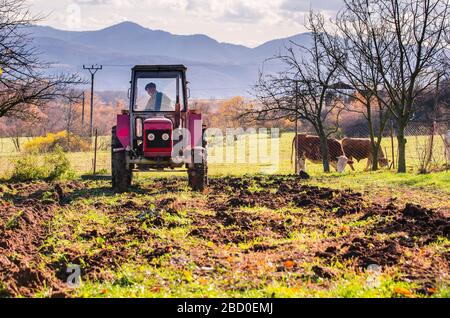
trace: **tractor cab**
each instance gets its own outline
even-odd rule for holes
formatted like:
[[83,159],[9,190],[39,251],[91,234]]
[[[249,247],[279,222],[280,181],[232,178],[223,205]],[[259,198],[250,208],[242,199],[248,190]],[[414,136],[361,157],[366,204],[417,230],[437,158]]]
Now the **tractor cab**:
[[185,126],[186,116],[188,109],[186,77],[186,67],[174,65],[176,66],[137,66],[132,69],[130,108],[130,112],[131,138],[138,157],[153,159],[166,159],[171,157],[173,144],[172,139],[174,130]]
[[186,76],[187,68],[182,65],[135,66],[132,70],[129,110],[125,111],[117,117],[117,126],[113,127],[112,136],[112,164],[113,186],[116,191],[123,192],[131,185],[133,171],[159,171],[167,169],[174,170],[186,166],[189,178],[189,182],[194,189],[203,189],[207,182],[206,153],[206,144],[203,137],[204,129],[202,122],[202,115],[188,108],[188,93]]

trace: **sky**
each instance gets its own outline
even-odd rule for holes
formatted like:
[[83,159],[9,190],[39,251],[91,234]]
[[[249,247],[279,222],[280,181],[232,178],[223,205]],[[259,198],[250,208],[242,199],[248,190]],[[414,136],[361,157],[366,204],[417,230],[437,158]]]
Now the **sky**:
[[46,17],[40,24],[54,27],[60,29],[78,31],[101,29],[125,21],[131,21],[151,29],[158,29],[181,35],[196,34],[205,34],[221,42],[226,42],[254,47],[272,39],[283,38],[304,32],[305,13],[311,9],[321,11],[327,16],[332,16],[342,5],[342,0],[57,0],[29,0],[32,12]]

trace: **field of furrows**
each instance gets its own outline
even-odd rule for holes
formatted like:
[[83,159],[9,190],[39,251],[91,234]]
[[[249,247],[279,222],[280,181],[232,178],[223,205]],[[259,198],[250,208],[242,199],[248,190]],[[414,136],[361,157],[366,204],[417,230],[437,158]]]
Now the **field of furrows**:
[[[0,297],[396,297],[449,297],[450,225],[449,193],[438,189],[426,193],[417,188],[404,186],[395,195],[381,187],[373,186],[364,191],[333,186],[334,178],[304,180],[298,177],[285,175],[271,176],[254,175],[238,177],[211,177],[209,188],[202,193],[191,192],[184,178],[140,179],[128,194],[113,194],[108,180],[42,182],[28,183],[4,183],[0,185]],[[73,265],[79,266],[81,273],[79,287],[67,284]]]

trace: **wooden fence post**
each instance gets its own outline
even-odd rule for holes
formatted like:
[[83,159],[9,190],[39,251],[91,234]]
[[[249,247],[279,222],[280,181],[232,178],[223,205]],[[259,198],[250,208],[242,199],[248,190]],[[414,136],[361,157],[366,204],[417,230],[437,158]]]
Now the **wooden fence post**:
[[396,167],[395,158],[395,151],[394,134],[394,126],[392,118],[391,121],[390,134],[391,140],[392,158],[392,162],[391,166],[394,171]]
[[94,149],[94,157],[93,168],[93,172],[94,176],[96,175],[96,171],[97,157],[97,149],[98,135],[98,131],[96,128],[95,132],[95,136]]
[[448,130],[446,135],[444,139],[445,148],[446,162],[446,170],[448,169],[450,161],[450,130]]

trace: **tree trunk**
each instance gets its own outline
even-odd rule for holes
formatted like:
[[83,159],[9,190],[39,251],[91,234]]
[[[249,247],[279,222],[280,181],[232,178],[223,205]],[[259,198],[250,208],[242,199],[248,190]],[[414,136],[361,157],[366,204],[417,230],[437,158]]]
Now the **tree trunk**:
[[[379,171],[379,160],[378,160],[381,147],[381,144],[383,136],[383,132],[388,118],[387,113],[383,118],[383,110],[379,107],[379,127],[378,133],[376,133],[372,113],[372,105],[371,98],[374,96],[370,95],[366,97],[366,100],[367,118],[366,118],[368,126],[373,158],[371,170],[374,171]],[[380,106],[380,102],[378,99],[378,103]]]
[[14,145],[17,152],[21,152],[20,143],[20,138],[18,137],[14,137],[13,140]]
[[329,153],[328,140],[324,132],[322,131],[319,132],[320,142],[320,147],[321,153],[323,160],[324,173],[329,173],[331,172],[329,158]]
[[378,143],[373,142],[372,145],[373,160],[372,165],[372,171],[378,171],[379,167],[379,162],[378,162],[380,146]]
[[371,145],[372,151],[371,149],[372,155],[372,159],[373,157],[372,164],[372,168],[371,166],[372,171],[377,171],[379,167],[378,166],[378,159],[380,146],[379,145],[377,141],[376,143],[374,136],[371,136]]
[[398,142],[398,147],[399,151],[398,156],[398,173],[405,173],[407,172],[406,165],[406,147],[407,141],[405,137],[405,128],[403,125],[399,125],[398,130],[397,138]]
[[373,126],[373,124],[371,120],[369,120],[369,128],[370,138],[372,150],[372,158],[373,156],[372,165],[372,171],[377,171],[378,169],[378,160],[374,158],[378,158],[379,147],[377,142],[375,140],[375,132]]

